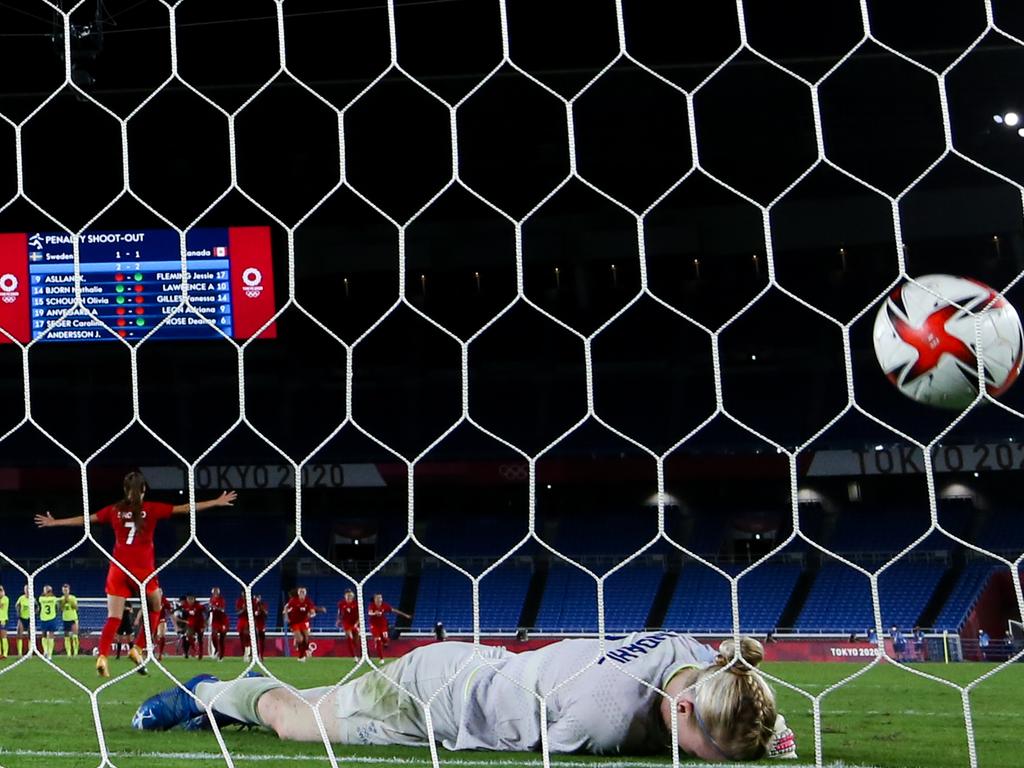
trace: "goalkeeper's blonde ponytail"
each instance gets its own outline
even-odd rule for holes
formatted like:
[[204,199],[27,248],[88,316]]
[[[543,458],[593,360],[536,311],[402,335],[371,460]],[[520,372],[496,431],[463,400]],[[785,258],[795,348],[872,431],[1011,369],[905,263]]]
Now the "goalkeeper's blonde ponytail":
[[777,714],[774,695],[764,678],[754,669],[764,658],[764,648],[760,642],[750,637],[741,637],[739,659],[734,641],[730,638],[721,644],[716,662],[703,670],[698,677],[699,686],[694,691],[695,704],[702,717],[708,734],[725,757],[732,760],[753,760],[764,756],[773,737],[773,728]]

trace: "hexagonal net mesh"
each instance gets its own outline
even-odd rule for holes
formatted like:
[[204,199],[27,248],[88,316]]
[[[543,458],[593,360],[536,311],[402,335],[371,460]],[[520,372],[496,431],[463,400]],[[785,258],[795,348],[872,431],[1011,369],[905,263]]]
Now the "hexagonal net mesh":
[[[96,26],[118,32],[102,3],[39,3],[52,16],[63,71],[29,107],[0,112],[14,155],[6,216],[22,215],[69,236],[74,260],[73,300],[31,342],[4,328],[25,410],[1,438],[14,444],[29,429],[76,472],[86,517],[110,477],[90,474],[114,445],[141,436],[184,470],[188,535],[155,575],[169,573],[192,553],[239,585],[256,644],[252,597],[260,580],[301,556],[308,573],[356,585],[360,612],[399,561],[419,588],[413,630],[459,620],[474,649],[431,697],[405,689],[421,712],[432,764],[440,764],[431,705],[471,663],[494,665],[480,639],[528,626],[551,634],[596,636],[595,652],[549,691],[514,682],[535,707],[543,765],[550,764],[553,700],[599,664],[616,634],[655,626],[721,637],[773,632],[786,615],[803,635],[831,635],[894,624],[886,597],[923,575],[912,557],[939,539],[1010,573],[1017,619],[1024,607],[1016,557],[995,541],[984,547],[942,511],[953,447],[992,414],[1020,417],[1012,399],[996,400],[984,387],[970,407],[949,418],[901,410],[898,393],[860,361],[876,302],[926,266],[956,271],[988,270],[1009,297],[1022,274],[1017,242],[1000,241],[972,265],[929,251],[958,202],[949,190],[978,189],[998,226],[1019,235],[1024,189],[1019,171],[972,137],[970,79],[978,55],[1008,56],[1024,43],[997,23],[991,1],[960,37],[911,56],[900,42],[908,32],[866,0],[837,12],[823,47],[764,35],[798,24],[782,12],[722,4],[687,27],[675,13],[621,0],[538,10],[510,0],[475,5],[389,2],[366,8],[270,0],[237,24],[262,28],[273,62],[248,60],[246,43],[227,43],[219,81],[194,62],[225,37],[225,20],[194,2],[144,3],[167,42],[167,77],[105,93],[90,71]],[[130,377],[126,422],[101,438],[69,439],[39,414],[66,387],[43,379],[87,364],[75,345],[43,345],[94,313],[81,279],[81,245],[88,233],[122,226],[171,229],[179,243],[178,302],[137,342],[106,330]],[[186,240],[195,229],[231,220],[271,227],[280,297],[272,317],[242,339],[223,332],[197,302]],[[198,511],[212,467],[262,462],[282,469],[291,526],[258,566],[222,548]],[[308,478],[327,464],[401,488],[400,535],[368,564],[318,551],[320,488]],[[146,367],[189,363],[189,353],[161,352],[162,334],[183,316],[195,317],[224,352],[216,376],[234,386],[238,416],[209,428],[187,411],[145,413]],[[978,766],[971,693],[1022,653],[963,685],[909,664],[879,633],[864,666],[815,691],[776,672],[764,676],[811,711],[800,749],[822,766],[825,699],[885,663],[960,694],[967,762]],[[117,169],[117,183],[75,186],[73,205],[51,195],[35,126],[55,115],[84,115],[81,130],[108,137],[95,154]],[[917,522],[902,525],[897,507],[837,522],[814,478],[889,475],[895,465],[918,482]],[[525,525],[510,534],[485,492],[454,498],[436,478],[459,477],[472,486],[476,460],[517,490],[493,495],[524,511]],[[87,521],[84,536],[30,568],[18,542],[0,543],[0,557],[38,594],[43,573],[91,542],[113,561]],[[300,700],[330,765],[345,761],[319,705],[348,683],[354,672]],[[94,690],[48,659],[43,660],[90,701],[103,766],[118,761],[106,740],[99,696],[131,670]],[[502,584],[535,591],[501,619],[481,612],[500,573]],[[870,596],[855,619],[832,622],[830,604],[846,591]],[[749,488],[761,483],[785,503],[767,514]],[[624,507],[615,484],[647,489],[647,503]],[[190,187],[206,173],[225,183],[205,199]],[[909,621],[916,623],[944,570],[931,570],[929,588]],[[264,358],[266,345],[287,342],[300,351]],[[317,361],[312,337],[333,351],[329,368]],[[382,675],[362,634],[362,666]],[[525,557],[537,568],[528,577],[508,576]],[[239,473],[242,502],[261,485]],[[822,591],[801,584],[811,560]],[[374,260],[386,261],[386,280],[373,286]],[[223,762],[236,759],[215,724]],[[671,760],[681,761],[672,710]],[[463,596],[462,620],[444,594]],[[28,623],[31,648],[41,630],[34,616]],[[345,303],[369,284],[364,304]],[[219,129],[191,134],[189,121]],[[648,691],[662,682],[633,678]],[[258,448],[238,447],[243,432]]]

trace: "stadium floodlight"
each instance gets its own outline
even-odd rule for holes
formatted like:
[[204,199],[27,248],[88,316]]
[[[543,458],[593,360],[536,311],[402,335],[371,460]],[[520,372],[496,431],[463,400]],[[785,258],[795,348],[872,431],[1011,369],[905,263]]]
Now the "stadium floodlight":
[[1004,124],[1012,128],[1016,126],[1020,123],[1020,115],[1015,112],[1011,111],[1004,114],[1002,118]]
[[1004,120],[1002,115],[996,114],[997,115],[993,115],[993,121],[997,124],[1003,124]]
[[1024,128],[1019,128],[1017,132],[1018,136],[1023,137],[1024,137]]

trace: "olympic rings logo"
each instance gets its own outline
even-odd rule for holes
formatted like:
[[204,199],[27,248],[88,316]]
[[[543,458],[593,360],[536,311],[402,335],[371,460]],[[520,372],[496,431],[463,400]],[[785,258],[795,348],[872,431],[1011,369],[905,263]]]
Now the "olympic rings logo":
[[19,285],[19,281],[17,277],[10,273],[6,273],[0,276],[0,299],[5,303],[12,303],[17,300],[19,294],[18,290]]
[[501,464],[498,468],[498,472],[502,479],[509,481],[526,480],[529,476],[528,464],[517,463],[515,464]]
[[250,298],[256,298],[263,292],[263,276],[261,271],[255,267],[248,267],[242,273],[241,277],[243,284],[243,291],[246,296]]

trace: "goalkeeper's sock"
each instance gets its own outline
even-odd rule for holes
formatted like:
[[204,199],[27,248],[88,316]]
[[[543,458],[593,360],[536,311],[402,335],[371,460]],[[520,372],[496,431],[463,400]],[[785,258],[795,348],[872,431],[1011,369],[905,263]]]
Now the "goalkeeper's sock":
[[75,657],[80,653],[80,637],[76,634],[71,637],[72,643],[72,653]]
[[0,639],[0,656],[7,656],[9,649],[9,642],[6,636]]
[[[255,677],[223,682],[202,682],[195,687],[195,696],[203,703],[211,706],[214,711],[251,725],[266,726],[258,714],[258,700],[268,691],[278,688],[284,688],[283,684],[271,678]],[[217,696],[216,702],[212,701]]]
[[43,651],[47,658],[51,657],[54,648],[55,642],[53,638],[45,637],[42,640]]

